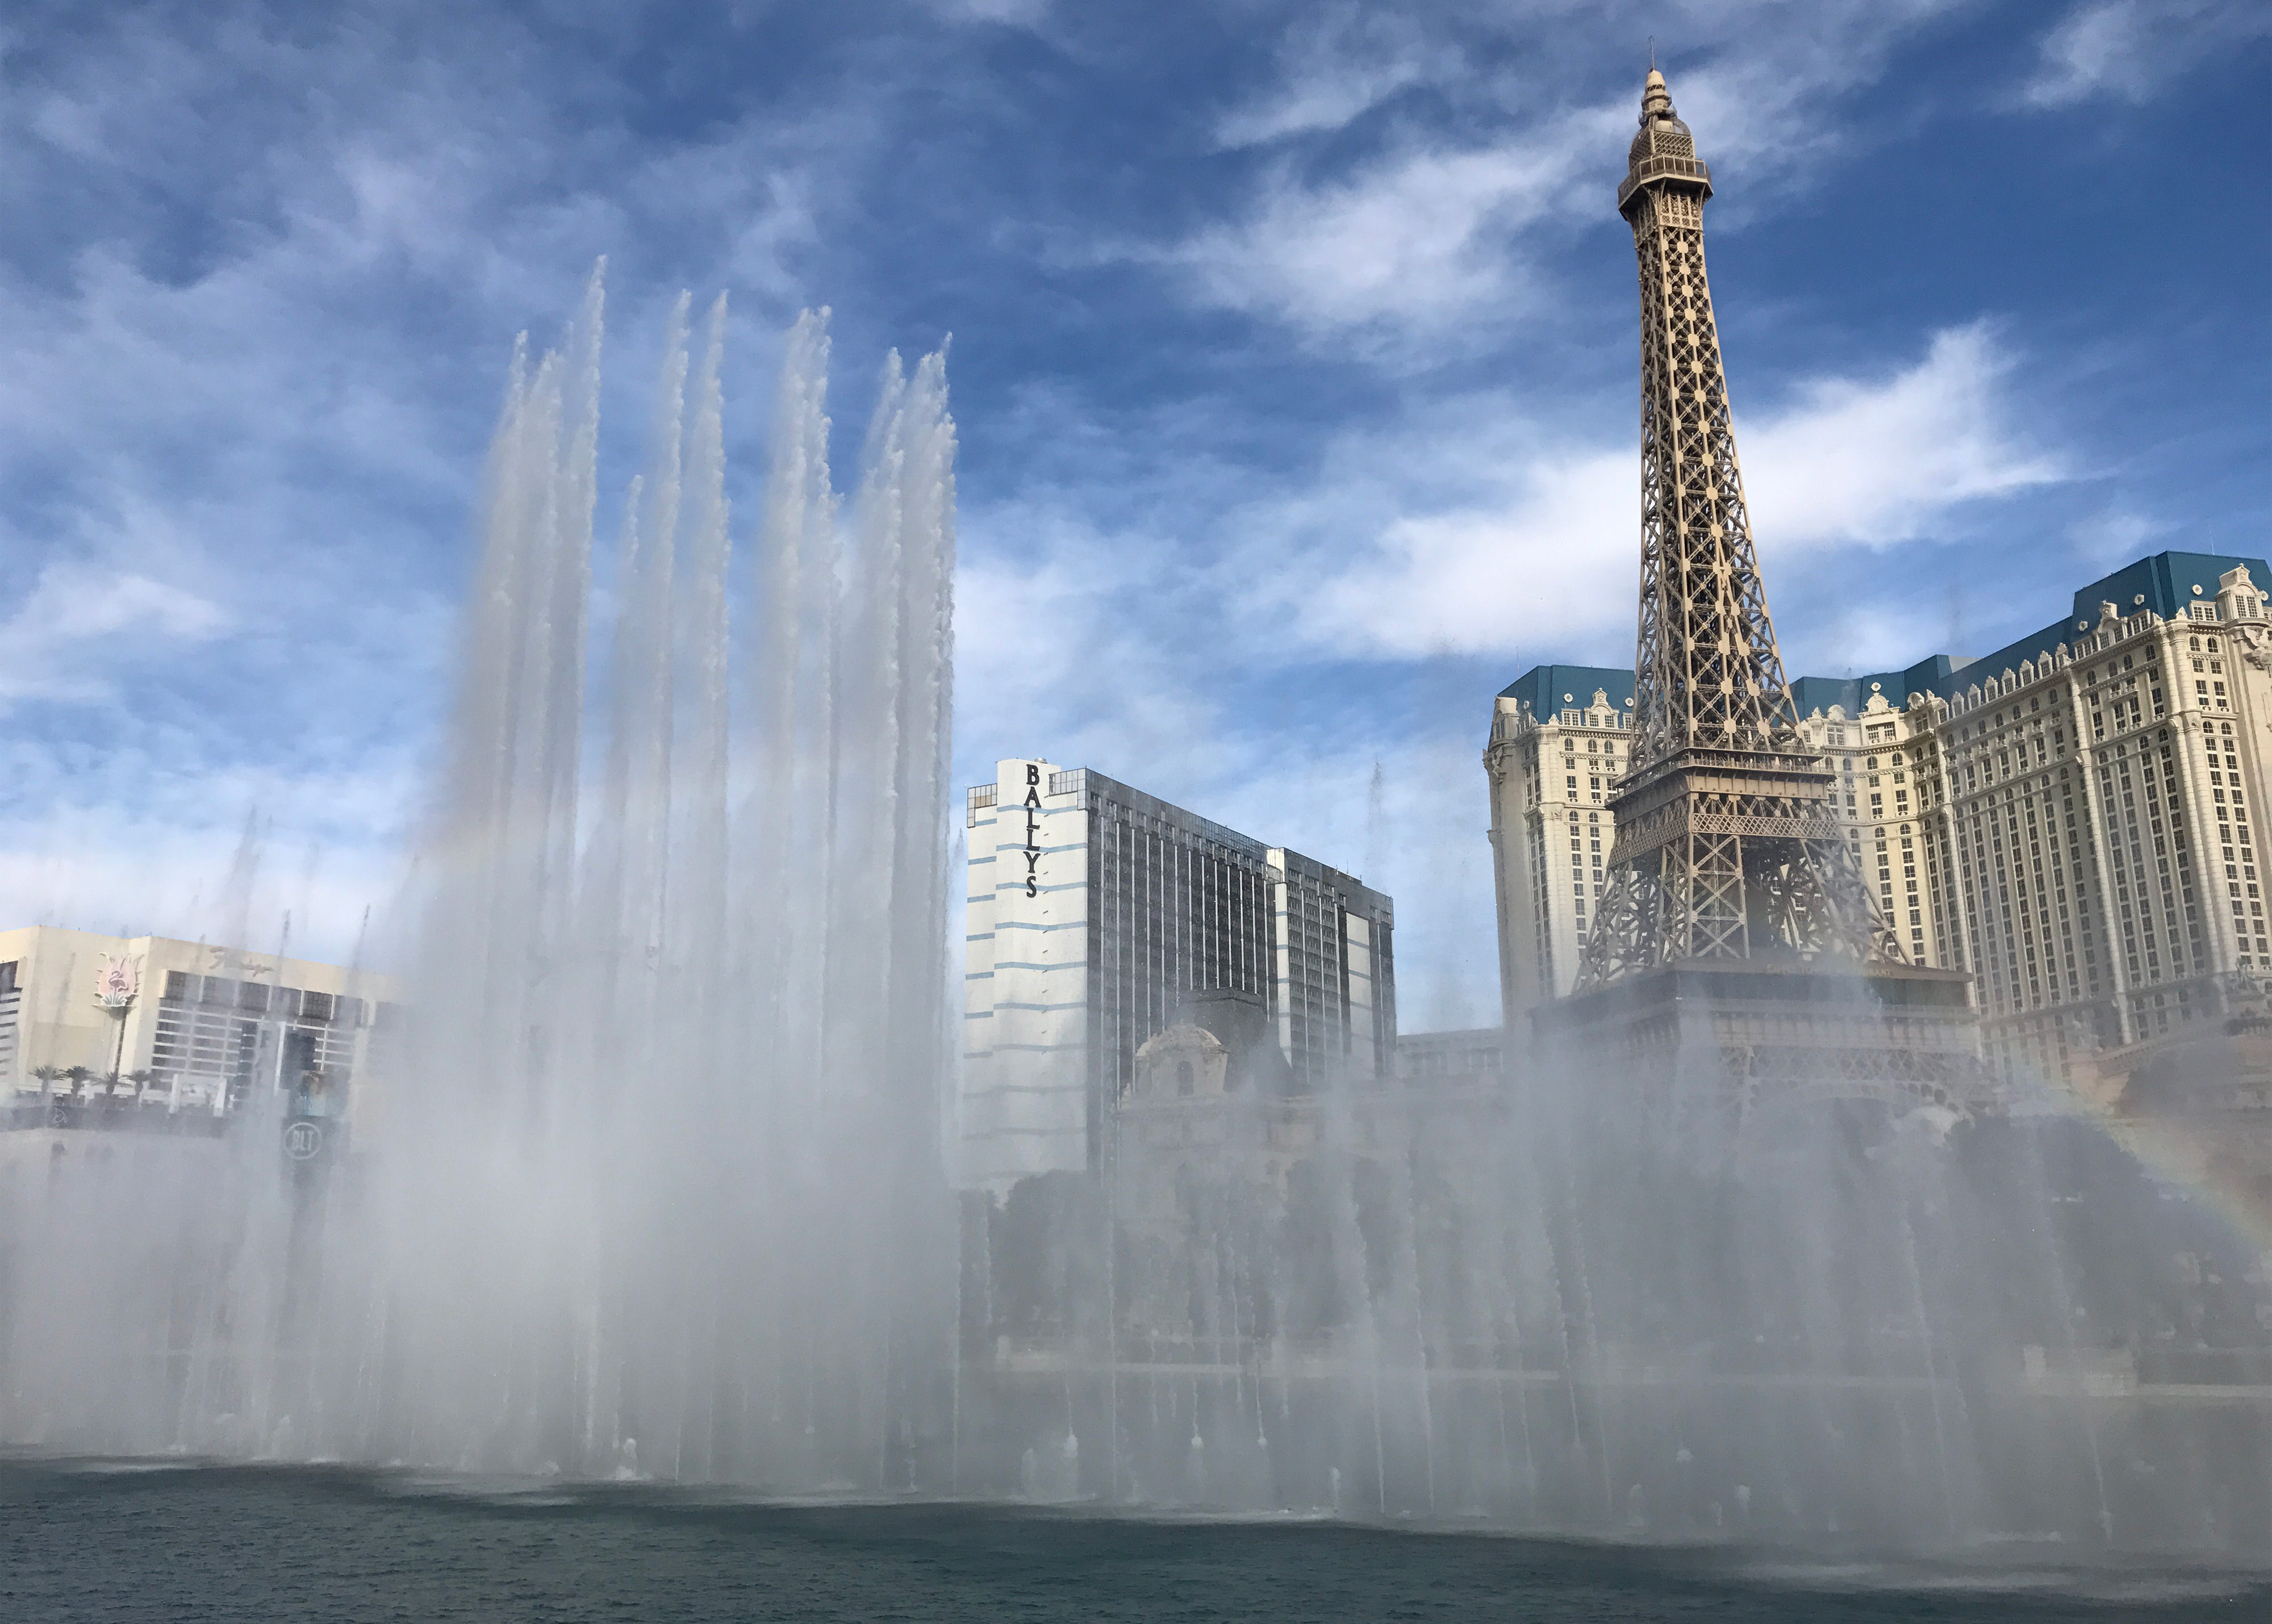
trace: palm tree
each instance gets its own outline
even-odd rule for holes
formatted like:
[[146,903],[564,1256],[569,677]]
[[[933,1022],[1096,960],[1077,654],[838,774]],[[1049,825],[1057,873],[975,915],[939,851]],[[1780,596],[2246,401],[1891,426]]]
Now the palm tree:
[[70,1097],[75,1101],[79,1099],[82,1091],[93,1075],[91,1069],[84,1065],[76,1065],[64,1069],[62,1076],[71,1084]]
[[144,1093],[149,1084],[153,1079],[153,1074],[150,1069],[141,1069],[127,1074],[127,1081],[132,1084],[134,1089],[133,1100],[138,1109],[141,1102]]
[[51,1064],[43,1064],[31,1069],[30,1076],[37,1080],[40,1085],[39,1103],[36,1108],[43,1123],[51,1107],[50,1101],[55,1083],[61,1076],[61,1070]]

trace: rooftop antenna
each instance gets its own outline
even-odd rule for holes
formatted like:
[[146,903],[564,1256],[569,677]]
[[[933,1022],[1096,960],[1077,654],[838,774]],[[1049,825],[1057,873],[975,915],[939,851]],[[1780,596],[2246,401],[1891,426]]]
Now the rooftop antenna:
[[1648,39],[1650,66],[1651,71],[1655,71],[1656,66],[1655,60],[1654,36],[1650,35]]

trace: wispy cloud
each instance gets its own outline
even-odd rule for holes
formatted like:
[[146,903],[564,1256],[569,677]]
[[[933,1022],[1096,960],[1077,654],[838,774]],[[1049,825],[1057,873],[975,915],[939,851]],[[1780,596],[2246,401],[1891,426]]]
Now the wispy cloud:
[[0,705],[28,699],[71,700],[113,696],[123,667],[141,665],[179,646],[215,637],[228,624],[223,608],[190,590],[138,573],[116,574],[95,566],[59,560],[42,568],[37,583],[0,625]]
[[1312,184],[1289,166],[1279,168],[1239,220],[1194,234],[1167,257],[1187,271],[1193,293],[1202,302],[1278,317],[1312,332],[1379,325],[1439,332],[1486,305],[1521,300],[1525,277],[1513,240],[1526,227],[1569,210],[1580,175],[1614,139],[1618,111],[1606,106],[1577,112],[1521,138],[1476,149],[1422,145],[1379,160],[1344,179]]
[[2261,4],[2231,0],[2096,0],[2075,6],[2042,38],[2036,70],[2022,88],[2022,100],[2038,108],[2059,108],[2101,98],[2133,102],[2142,102],[2185,71],[2241,42],[2272,36],[2272,18]]
[[[1520,70],[1472,71],[1449,48],[1428,49],[1399,34],[1311,22],[1290,36],[1282,82],[1273,94],[1229,115],[1222,129],[1232,145],[1334,130],[1397,90],[1424,80],[1482,109],[1448,129],[1408,124],[1387,131],[1380,149],[1344,166],[1315,169],[1290,153],[1276,157],[1238,214],[1194,232],[1162,254],[1200,302],[1276,318],[1314,335],[1384,334],[1405,339],[1471,336],[1473,326],[1536,312],[1543,303],[1540,254],[1569,231],[1600,224],[1637,111],[1639,76],[1597,100],[1571,101],[1558,62],[1540,51]],[[1676,72],[1675,101],[1706,137],[1708,157],[1768,182],[1801,170],[1857,133],[1849,121],[1826,115],[1835,95],[1879,74],[1895,41],[1949,7],[1944,0],[1886,4],[1839,0],[1800,11],[1745,4],[1715,9],[1694,19],[1693,61]],[[1479,122],[1498,131],[1480,140],[1463,127]]]
[[[1498,428],[1441,443],[1432,457],[1465,467],[1463,481],[1489,494],[1452,508],[1398,513],[1370,537],[1313,530],[1304,545],[1311,568],[1289,572],[1302,585],[1285,603],[1312,643],[1353,657],[1409,658],[1448,652],[1506,652],[1534,645],[1546,618],[1563,638],[1581,640],[1631,621],[1626,566],[1637,539],[1636,447],[1562,443],[1548,430],[1502,416]],[[1885,378],[1817,378],[1800,386],[1785,407],[1738,430],[1756,533],[1768,561],[1832,548],[1880,548],[1919,536],[1931,521],[1965,503],[2007,495],[2061,478],[2059,461],[2026,443],[2002,388],[2011,368],[1986,329],[1975,326],[1935,334],[1923,360]],[[1432,426],[1440,435],[1447,420],[1506,413],[1505,402],[1472,401]],[[1354,505],[1328,498],[1316,504],[1319,514],[1346,513]]]
[[2069,527],[2068,534],[2081,560],[2092,568],[2111,569],[2149,551],[2175,528],[2169,521],[2117,505],[2082,516]]
[[[220,764],[182,750],[183,740],[161,729],[132,729],[115,738],[95,771],[67,752],[19,739],[0,747],[0,766],[23,791],[0,811],[0,916],[11,924],[54,923],[128,935],[159,934],[197,939],[240,922],[254,932],[251,946],[274,947],[288,910],[295,950],[343,963],[356,950],[367,910],[382,927],[404,877],[417,782],[402,751],[392,749],[345,770]],[[265,857],[250,896],[228,899],[223,883],[243,838],[248,812],[253,813]]]
[[1224,148],[1258,145],[1293,136],[1337,130],[1411,86],[1459,78],[1463,66],[1457,48],[1445,41],[1431,39],[1409,18],[1335,4],[1303,19],[1289,31],[1280,48],[1280,78],[1261,94],[1225,114],[1216,123],[1216,139]]
[[945,20],[969,23],[986,23],[1027,27],[1037,26],[1049,17],[1053,0],[920,0],[921,4]]
[[1969,502],[2007,496],[2066,477],[2060,459],[2029,444],[2007,388],[2014,361],[1999,350],[1988,327],[1977,324],[1936,333],[1923,361],[1882,379],[1826,378],[1803,384],[1793,404],[1741,439],[1746,466],[1746,493],[1767,555],[1847,545],[1879,549],[1918,538],[1947,510]]

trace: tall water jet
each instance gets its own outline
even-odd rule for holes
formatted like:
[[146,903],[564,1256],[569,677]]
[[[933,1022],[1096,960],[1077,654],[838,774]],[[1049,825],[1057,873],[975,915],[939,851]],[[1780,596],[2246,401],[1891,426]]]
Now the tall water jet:
[[[540,355],[516,342],[483,477],[457,688],[406,949],[408,1040],[356,1084],[354,1152],[319,1177],[284,1170],[279,1106],[262,1094],[225,1139],[206,1139],[131,1191],[91,1175],[58,1196],[9,1181],[0,1281],[0,1436],[78,1449],[408,1460],[452,1469],[717,1479],[806,1489],[905,1487],[945,1473],[944,1391],[952,1364],[953,1207],[940,1164],[954,445],[941,354],[905,374],[890,358],[841,545],[828,465],[827,312],[806,312],[788,335],[746,591],[737,592],[726,458],[727,304],[721,296],[694,333],[685,295],[669,309],[641,474],[625,483],[614,559],[596,573],[604,267],[595,268],[564,346]],[[132,1246],[89,1248],[81,1205],[127,1214]]]
[[[669,311],[644,473],[625,495],[603,706],[587,716],[578,633],[585,624],[600,305],[596,281],[570,359],[516,360],[486,495],[484,589],[479,600],[415,995],[422,1020],[415,1063],[393,1086],[364,1202],[370,1233],[384,1239],[385,1334],[395,1388],[362,1421],[370,1449],[471,1467],[644,1471],[801,1485],[904,1483],[931,1432],[917,1367],[944,1345],[936,1249],[948,1209],[937,1153],[945,930],[945,757],[951,647],[953,436],[940,355],[904,383],[893,356],[871,432],[848,548],[838,555],[826,459],[826,313],[807,312],[789,335],[777,401],[774,453],[740,643],[750,715],[733,727],[721,298],[692,355],[684,296]],[[605,730],[599,808],[579,823],[570,741]],[[525,757],[546,793],[519,793]]]

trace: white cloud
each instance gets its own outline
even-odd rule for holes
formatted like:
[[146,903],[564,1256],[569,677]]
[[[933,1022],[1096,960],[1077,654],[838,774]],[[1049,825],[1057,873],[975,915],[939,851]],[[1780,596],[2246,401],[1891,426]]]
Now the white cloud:
[[1633,548],[1638,523],[1637,452],[1573,447],[1542,447],[1498,503],[1394,518],[1363,561],[1305,589],[1301,597],[1302,629],[1313,642],[1363,658],[1511,650],[1551,622],[1561,636],[1583,637],[1631,619],[1626,593],[1604,592],[1603,570]]
[[1929,651],[1962,652],[1950,643],[1950,616],[1929,588],[1902,598],[1878,592],[1858,600],[1853,593],[1836,593],[1812,603],[1812,613],[1796,617],[1783,615],[1770,585],[1770,609],[1777,614],[1776,631],[1787,675],[1853,675],[1868,672],[1906,668]]
[[[383,923],[404,877],[402,855],[415,778],[399,751],[389,751],[346,771],[203,765],[172,756],[167,740],[125,730],[95,775],[40,744],[17,741],[0,751],[0,769],[38,792],[0,816],[0,920],[10,925],[54,923],[102,931],[217,939],[243,928],[255,946],[273,946],[288,925],[295,952],[344,963],[355,950],[367,908]],[[265,856],[250,895],[232,897],[226,883],[250,815]],[[377,935],[365,963],[378,960]]]
[[[1410,338],[1469,341],[1474,329],[1536,308],[1540,300],[1529,262],[1540,233],[1596,226],[1604,220],[1638,109],[1639,76],[1601,100],[1574,106],[1566,100],[1569,71],[1542,46],[1513,76],[1486,78],[1454,55],[1409,42],[1390,55],[1362,31],[1319,28],[1296,36],[1284,83],[1270,97],[1232,115],[1222,128],[1229,145],[1337,129],[1394,90],[1424,80],[1484,109],[1463,123],[1502,125],[1494,139],[1405,127],[1389,132],[1383,150],[1348,168],[1315,175],[1287,155],[1278,158],[1236,218],[1200,229],[1155,257],[1181,269],[1197,302],[1272,317],[1316,335],[1370,329]],[[1834,110],[1835,93],[1873,78],[1895,41],[1953,0],[1825,1],[1800,11],[1759,4],[1707,9],[1691,19],[1698,61],[1670,74],[1676,102],[1708,160],[1758,185],[1807,170],[1850,131]]]
[[[1404,685],[1429,656],[1544,652],[1622,662],[1630,647],[1637,525],[1637,450],[1541,426],[1513,393],[1416,406],[1395,432],[1350,431],[1322,452],[1322,482],[1287,475],[1282,493],[1225,498],[1217,469],[1177,470],[1169,488],[1122,493],[1137,518],[1104,529],[1080,489],[966,514],[957,729],[963,771],[983,775],[997,756],[1032,751],[1100,768],[1207,816],[1358,873],[1398,898],[1401,1024],[1409,1030],[1491,1022],[1498,1015],[1488,809],[1476,754],[1488,713],[1488,686],[1454,704],[1427,698],[1388,732],[1344,677],[1309,683],[1296,674],[1340,658],[1373,661],[1382,685]],[[1962,504],[2005,497],[2060,476],[2057,462],[2026,445],[2011,426],[2010,361],[1984,327],[1935,333],[1911,363],[1877,376],[1823,378],[1799,385],[1780,408],[1738,426],[1767,553],[1793,586],[1803,565],[1920,536]],[[1847,670],[1905,664],[1945,631],[1930,595],[1895,615],[1833,597],[1785,629],[1794,670]],[[1151,515],[1212,510],[1198,525],[1152,532]],[[1387,792],[1377,811],[1367,790],[1378,760]],[[1089,426],[1074,419],[1059,432],[1085,444]]]
[[1461,65],[1456,49],[1428,40],[1408,19],[1343,6],[1332,6],[1303,19],[1289,35],[1281,51],[1282,78],[1260,97],[1241,105],[1217,122],[1216,140],[1226,149],[1259,145],[1293,136],[1339,130],[1406,88],[1455,76]]
[[214,637],[226,628],[229,618],[220,606],[186,588],[138,573],[116,573],[95,565],[59,561],[46,564],[34,587],[0,626],[0,704],[32,698],[82,699],[109,695],[122,666],[140,665],[168,645],[195,643]]
[[[1439,652],[1512,652],[1549,623],[1566,644],[1626,624],[1632,613],[1627,577],[1638,536],[1637,449],[1569,444],[1503,421],[1436,455],[1465,464],[1471,480],[1487,481],[1494,463],[1507,469],[1497,490],[1454,508],[1394,516],[1379,525],[1353,560],[1286,598],[1314,644],[1359,657],[1409,658]],[[1756,534],[1767,560],[1843,547],[1879,548],[1918,537],[1934,518],[1966,503],[2004,496],[2061,478],[2058,462],[2028,448],[2014,431],[2000,386],[2009,366],[1982,327],[1939,332],[1921,361],[1885,379],[1820,379],[1803,386],[1784,410],[1737,429]],[[1503,401],[1468,401],[1441,414],[1428,431],[1441,436],[1447,422],[1507,411]],[[1313,565],[1349,541],[1346,529],[1299,540]]]
[[2171,522],[2117,506],[2085,516],[2070,526],[2068,534],[2082,561],[2093,568],[2110,569],[2133,561],[2149,549],[2149,544],[2177,529]]
[[2253,0],[2098,0],[2074,7],[2043,38],[2037,69],[2021,91],[2023,101],[2038,108],[2058,108],[2103,97],[2141,103],[2176,76],[2239,42],[2272,34],[2272,15]]
[[1195,577],[1177,568],[1175,549],[1161,537],[1132,533],[1104,534],[1076,510],[1039,500],[964,510],[956,606],[958,737],[979,751],[968,765],[981,771],[1001,756],[1032,754],[1126,773],[1141,762],[1200,774],[1213,770],[1222,749],[1222,712],[1192,676],[1193,641],[1222,635],[1222,621],[1194,599]]
[[1051,9],[1052,0],[920,0],[927,9],[947,21],[985,23],[1022,27],[1036,27],[1047,18]]
[[1520,268],[1509,245],[1521,228],[1572,205],[1573,185],[1590,160],[1616,144],[1617,114],[1607,108],[1576,113],[1524,138],[1471,151],[1426,147],[1399,153],[1339,182],[1313,187],[1282,167],[1241,220],[1198,233],[1171,253],[1203,302],[1278,317],[1303,328],[1322,331],[1379,324],[1437,330],[1482,307],[1520,297]]
[[1768,555],[1842,544],[1881,548],[1917,538],[1935,516],[1965,502],[2007,495],[2064,477],[2056,460],[2029,451],[2017,437],[2001,388],[2012,363],[1998,351],[1986,328],[1976,325],[1937,333],[1923,362],[1885,380],[1823,379],[1802,386],[1795,404],[1738,439],[1756,534]]

